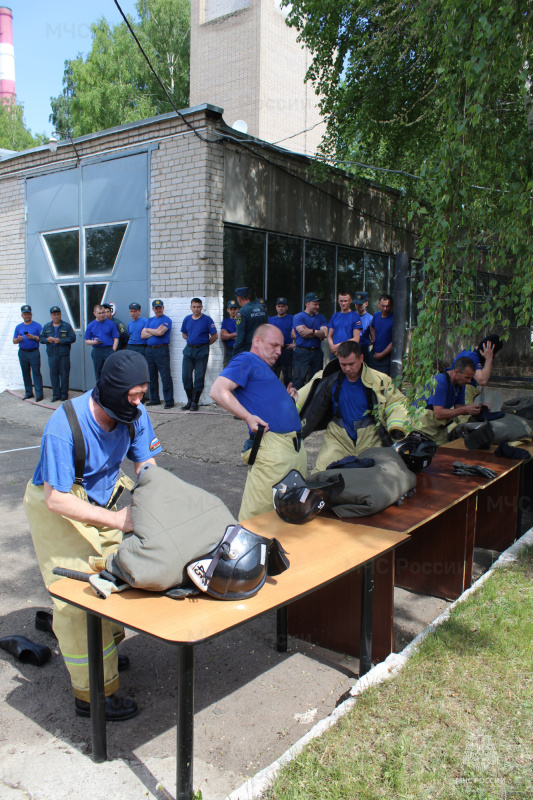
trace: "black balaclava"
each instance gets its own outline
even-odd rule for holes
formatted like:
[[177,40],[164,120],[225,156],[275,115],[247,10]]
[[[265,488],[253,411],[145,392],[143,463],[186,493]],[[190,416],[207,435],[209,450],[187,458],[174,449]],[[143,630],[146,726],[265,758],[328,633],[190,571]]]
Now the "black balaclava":
[[503,343],[500,338],[498,334],[490,334],[484,338],[476,347],[477,352],[480,359],[481,365],[484,366],[486,358],[481,354],[481,351],[486,344],[491,343],[493,346],[493,351],[494,357],[503,347]]
[[106,359],[102,369],[101,376],[94,389],[92,395],[95,402],[113,419],[124,424],[128,424],[140,418],[142,410],[128,401],[128,393],[131,388],[148,383],[149,377],[147,362],[143,356],[133,351],[123,350],[114,353]]

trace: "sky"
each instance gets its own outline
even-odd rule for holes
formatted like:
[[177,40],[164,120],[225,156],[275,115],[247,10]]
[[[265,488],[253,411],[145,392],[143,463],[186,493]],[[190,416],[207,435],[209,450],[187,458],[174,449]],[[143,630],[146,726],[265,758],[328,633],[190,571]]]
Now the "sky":
[[[91,50],[91,38],[90,25],[103,16],[111,23],[115,24],[123,20],[113,0],[33,0],[0,0],[0,6],[11,8],[13,15],[13,29],[15,60],[15,76],[17,99],[24,107],[25,124],[34,133],[45,133],[49,137],[54,130],[48,119],[51,112],[50,97],[59,95],[63,89],[62,81],[65,60],[75,58],[79,52],[86,54]],[[118,0],[125,13],[137,18],[134,0]]]

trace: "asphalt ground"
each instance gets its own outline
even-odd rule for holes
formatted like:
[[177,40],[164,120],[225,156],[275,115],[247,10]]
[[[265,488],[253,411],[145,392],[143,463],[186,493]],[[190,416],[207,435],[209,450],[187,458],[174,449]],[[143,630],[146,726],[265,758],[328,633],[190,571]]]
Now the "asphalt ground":
[[[0,637],[19,634],[52,648],[52,659],[42,668],[21,664],[0,648],[0,696],[4,703],[0,731],[0,800],[65,800],[175,797],[176,658],[172,647],[130,631],[119,650],[131,658],[131,670],[121,674],[121,693],[133,697],[142,711],[133,720],[107,725],[109,761],[96,766],[90,758],[90,721],[75,717],[68,673],[52,636],[34,630],[35,610],[51,608],[51,602],[42,582],[22,504],[23,492],[38,460],[38,448],[44,426],[58,404],[50,404],[48,389],[43,404],[30,403],[7,391],[0,394],[0,535],[3,556],[0,560]],[[289,637],[288,653],[280,654],[275,649],[276,616],[274,612],[195,648],[195,735],[194,789],[201,789],[204,800],[220,800],[274,760],[334,708],[357,679],[359,660]],[[244,424],[212,406],[202,406],[200,412],[163,411],[161,406],[150,414],[164,450],[157,463],[187,481],[218,494],[236,517],[247,473],[239,455],[246,433]],[[399,590],[395,593],[396,649],[400,650],[449,604],[442,600]],[[306,441],[310,466],[314,463],[320,439],[318,434]],[[491,564],[491,553],[482,552],[476,560],[476,575]],[[161,782],[166,792],[155,788]]]

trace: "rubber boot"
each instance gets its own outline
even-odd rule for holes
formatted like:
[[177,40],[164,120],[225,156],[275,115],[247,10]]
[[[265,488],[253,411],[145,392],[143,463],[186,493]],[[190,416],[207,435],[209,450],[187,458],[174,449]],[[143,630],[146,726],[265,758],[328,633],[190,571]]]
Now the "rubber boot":
[[191,390],[186,390],[186,395],[187,393],[188,400],[187,404],[184,405],[183,410],[191,410],[192,403],[193,393]]
[[197,411],[198,409],[199,401],[201,396],[201,392],[193,392],[193,398],[190,406],[190,410],[193,411]]

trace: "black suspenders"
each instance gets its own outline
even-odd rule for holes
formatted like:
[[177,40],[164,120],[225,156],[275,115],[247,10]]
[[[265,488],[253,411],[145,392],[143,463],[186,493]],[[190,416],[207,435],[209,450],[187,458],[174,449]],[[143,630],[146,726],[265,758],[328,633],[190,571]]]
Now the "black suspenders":
[[[86,458],[86,449],[83,435],[75,409],[70,399],[64,402],[63,407],[73,434],[74,451],[75,461],[75,483],[83,487]],[[130,438],[130,444],[135,439],[135,428],[133,423],[129,423],[128,427]]]

